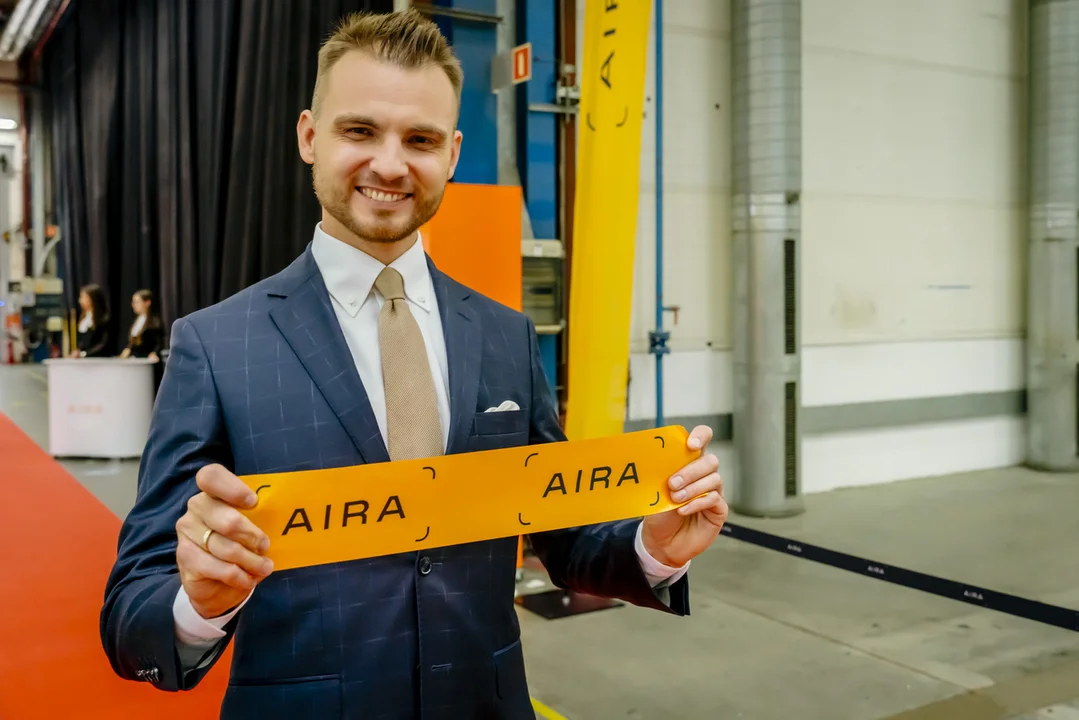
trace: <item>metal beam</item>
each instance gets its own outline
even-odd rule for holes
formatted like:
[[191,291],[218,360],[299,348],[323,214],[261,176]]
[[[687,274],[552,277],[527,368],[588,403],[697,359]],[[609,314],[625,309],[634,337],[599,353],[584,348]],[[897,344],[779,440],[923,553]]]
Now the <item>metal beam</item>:
[[437,6],[421,2],[412,2],[411,7],[422,13],[433,16],[447,17],[452,19],[492,24],[497,24],[503,22],[503,17],[498,14],[446,7]]
[[516,10],[517,44],[530,42],[532,46],[532,79],[519,85],[516,90],[518,146],[518,164],[525,201],[535,236],[539,238],[559,238],[557,190],[558,186],[557,142],[557,117],[552,113],[534,110],[533,105],[554,105],[558,73],[556,41],[557,33],[555,0],[517,0]]

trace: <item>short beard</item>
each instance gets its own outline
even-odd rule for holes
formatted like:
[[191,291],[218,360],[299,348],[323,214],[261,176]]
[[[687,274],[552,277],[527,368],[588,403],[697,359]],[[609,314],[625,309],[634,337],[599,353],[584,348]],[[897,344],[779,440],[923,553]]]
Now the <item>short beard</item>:
[[380,244],[392,244],[409,238],[435,215],[440,206],[444,194],[445,186],[436,196],[427,196],[413,195],[415,208],[410,218],[400,229],[380,223],[366,224],[359,222],[352,212],[351,203],[352,193],[357,192],[353,186],[342,192],[339,186],[322,182],[316,162],[312,166],[312,177],[315,195],[323,209],[340,224],[360,240]]

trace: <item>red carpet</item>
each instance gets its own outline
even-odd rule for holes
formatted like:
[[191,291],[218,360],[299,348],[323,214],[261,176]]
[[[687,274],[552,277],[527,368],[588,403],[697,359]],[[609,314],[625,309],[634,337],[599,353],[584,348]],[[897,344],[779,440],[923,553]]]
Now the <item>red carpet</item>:
[[47,720],[63,718],[141,718],[189,720],[218,717],[232,653],[227,653],[195,691],[169,694],[143,683],[122,680],[113,673],[99,641],[98,623],[106,579],[114,560],[120,520],[6,417],[0,413],[0,498],[3,510],[0,525],[0,717],[4,720]]

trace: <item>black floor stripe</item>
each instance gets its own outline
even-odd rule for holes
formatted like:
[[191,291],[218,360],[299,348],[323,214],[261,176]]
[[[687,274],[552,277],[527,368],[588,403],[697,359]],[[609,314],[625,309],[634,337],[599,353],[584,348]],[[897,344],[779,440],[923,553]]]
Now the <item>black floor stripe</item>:
[[735,539],[797,557],[902,586],[1045,624],[1079,632],[1079,610],[1056,606],[939,577],[839,552],[727,522],[722,529],[722,534]]

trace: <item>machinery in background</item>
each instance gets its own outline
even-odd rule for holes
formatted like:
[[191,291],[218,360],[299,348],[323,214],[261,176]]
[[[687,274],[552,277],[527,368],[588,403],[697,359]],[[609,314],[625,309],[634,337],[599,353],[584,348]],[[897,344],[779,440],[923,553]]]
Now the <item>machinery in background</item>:
[[0,363],[11,364],[22,361],[26,351],[23,339],[22,307],[23,303],[22,283],[25,273],[26,248],[21,235],[15,232],[4,232],[0,240]]
[[63,280],[54,277],[24,278],[22,284],[22,340],[29,354],[28,360],[32,362],[42,362],[47,359],[61,357],[68,353],[68,339],[65,332],[65,324],[66,303],[63,293]]
[[65,332],[65,303],[62,280],[55,278],[25,278],[7,281],[7,292],[0,302],[0,314],[3,318],[3,341],[0,345],[0,360],[6,364],[26,362],[41,362],[50,358],[60,357],[68,352],[69,342]]
[[532,319],[536,327],[542,364],[551,387],[557,394],[558,386],[557,377],[558,345],[566,324],[564,312],[564,248],[560,240],[523,239],[521,243],[522,265],[522,311]]
[[35,236],[30,224],[13,212],[11,200],[21,176],[16,161],[16,146],[0,144],[0,236],[0,363],[39,362],[66,354],[69,342],[65,332],[67,312],[63,281],[56,277],[58,260],[55,253],[62,236],[57,226],[45,224],[43,216],[35,226],[42,231]]
[[[9,364],[28,362],[41,362],[49,358],[62,356],[68,353],[70,342],[65,331],[66,301],[63,294],[64,288],[62,279],[42,275],[35,277],[27,274],[27,243],[20,232],[5,232],[0,245],[0,363]],[[54,231],[54,241],[49,244],[49,250],[55,247],[57,238]]]

